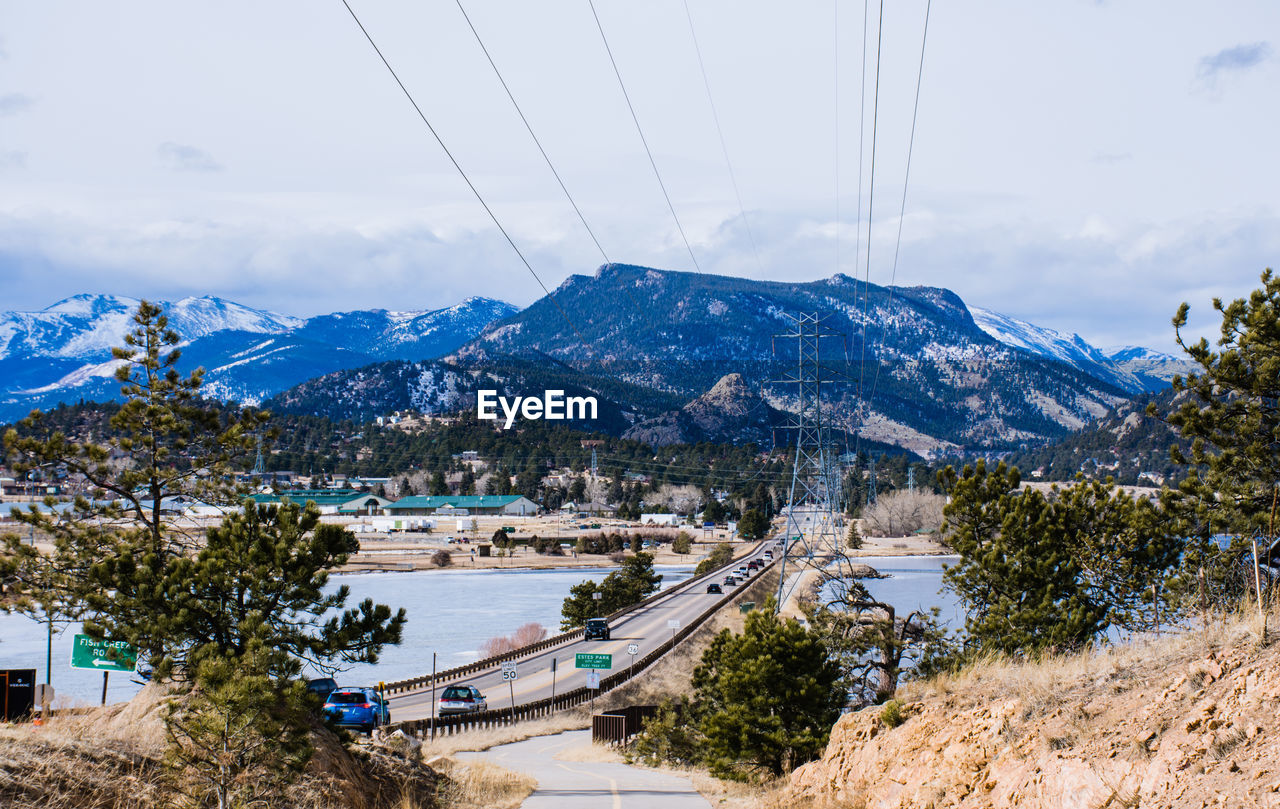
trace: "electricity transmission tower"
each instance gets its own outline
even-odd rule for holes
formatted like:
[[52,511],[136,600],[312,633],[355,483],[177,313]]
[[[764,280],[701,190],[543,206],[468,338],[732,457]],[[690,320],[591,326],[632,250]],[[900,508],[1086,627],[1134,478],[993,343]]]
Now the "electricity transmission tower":
[[794,327],[786,333],[774,335],[775,356],[779,340],[795,340],[796,363],[795,370],[773,384],[796,386],[796,406],[790,428],[795,431],[793,472],[786,511],[786,526],[776,609],[781,609],[801,579],[799,575],[805,568],[822,569],[841,558],[838,513],[842,484],[835,448],[829,442],[827,423],[822,410],[822,389],[836,374],[821,363],[823,341],[837,338],[843,340],[843,335],[827,327],[819,314],[790,315]]

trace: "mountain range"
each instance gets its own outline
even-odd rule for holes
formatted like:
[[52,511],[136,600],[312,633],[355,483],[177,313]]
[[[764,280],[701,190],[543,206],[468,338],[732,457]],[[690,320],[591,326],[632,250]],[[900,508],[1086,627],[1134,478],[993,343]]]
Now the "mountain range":
[[[374,310],[327,314],[305,319],[255,309],[211,296],[159,303],[182,340],[183,368],[205,367],[205,393],[213,397],[254,403],[310,379],[338,369],[358,367],[381,361],[432,358],[450,352],[475,337],[490,321],[516,313],[516,306],[478,296],[438,310],[405,312]],[[47,408],[60,402],[111,399],[118,391],[110,348],[122,345],[139,301],[125,296],[76,295],[38,312],[0,313],[0,421],[13,421],[36,407]]]
[[[817,313],[832,336],[821,339],[829,423],[876,445],[894,445],[925,455],[1031,447],[1068,433],[1138,394],[1162,389],[1185,362],[1138,346],[1101,350],[1079,338],[966,304],[952,291],[930,287],[880,287],[842,275],[807,283],[782,283],[609,264],[592,275],[571,275],[554,293],[523,310],[497,300],[473,297],[455,306],[421,312],[354,311],[300,319],[205,296],[162,305],[183,339],[184,366],[206,368],[206,393],[292,412],[361,420],[402,408],[437,414],[466,406],[480,387],[519,395],[554,387],[599,396],[603,410],[597,428],[659,444],[705,440],[765,441],[797,406],[795,386],[776,383],[796,371],[795,339],[775,337],[794,330],[799,313]],[[137,301],[123,297],[78,295],[37,312],[0,314],[0,422],[61,401],[111,398],[117,391],[109,348],[120,344]]]

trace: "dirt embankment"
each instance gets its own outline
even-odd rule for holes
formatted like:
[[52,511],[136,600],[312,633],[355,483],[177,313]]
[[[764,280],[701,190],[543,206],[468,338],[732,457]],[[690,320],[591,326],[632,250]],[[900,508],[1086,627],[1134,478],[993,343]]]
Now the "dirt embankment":
[[[127,703],[52,718],[45,726],[0,724],[0,807],[7,809],[167,809],[184,804],[162,765],[166,741],[161,715],[164,694],[152,685]],[[318,726],[311,736],[315,754],[282,800],[270,804],[277,809],[431,809],[438,805],[437,791],[444,784],[430,767],[372,746],[354,754],[327,730]]]
[[1099,809],[1103,807],[1280,807],[1280,646],[1273,628],[1269,647],[1259,644],[1256,623],[1239,621],[1196,632],[1035,663],[991,662],[903,690],[900,724],[892,728],[880,706],[845,715],[835,727],[823,758],[793,772],[788,793],[793,805],[830,805],[878,809],[917,807],[1056,807]]

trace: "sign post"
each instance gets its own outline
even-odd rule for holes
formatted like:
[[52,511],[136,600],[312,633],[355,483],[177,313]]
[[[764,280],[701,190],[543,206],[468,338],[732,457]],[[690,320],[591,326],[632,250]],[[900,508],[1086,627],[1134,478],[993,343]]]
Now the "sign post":
[[517,663],[512,661],[502,663],[502,678],[507,681],[509,686],[509,692],[511,703],[511,720],[514,725],[516,720],[515,716],[514,687],[514,681],[518,678]]
[[635,643],[630,643],[627,648],[627,653],[631,656],[629,680],[634,677],[634,668],[635,658],[639,650],[639,646]]
[[554,712],[555,706],[555,693],[556,681],[557,659],[553,656],[551,662],[552,683],[551,692],[552,709]]
[[578,669],[589,669],[587,676],[587,688],[592,689],[591,704],[591,712],[594,713],[595,691],[599,689],[599,670],[608,670],[612,668],[612,653],[576,653],[574,666]]
[[680,621],[677,619],[670,619],[667,623],[672,632],[672,643],[673,649],[675,644],[675,637],[676,633],[680,628]]
[[101,704],[105,706],[109,675],[110,671],[132,672],[136,667],[137,652],[128,643],[121,641],[98,640],[83,634],[78,634],[74,637],[70,667],[103,671],[103,684]]
[[437,707],[435,695],[436,693],[436,676],[437,654],[433,651],[432,678],[431,714],[430,737],[434,742],[436,730],[436,713]]
[[594,715],[594,701],[598,690],[600,686],[600,679],[599,672],[593,669],[587,672],[587,688],[592,690],[590,711]]

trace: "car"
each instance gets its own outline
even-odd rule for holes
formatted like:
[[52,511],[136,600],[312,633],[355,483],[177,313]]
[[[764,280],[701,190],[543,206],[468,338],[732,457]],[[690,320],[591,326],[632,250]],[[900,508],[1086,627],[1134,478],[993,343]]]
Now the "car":
[[364,687],[345,687],[334,690],[326,699],[323,710],[338,726],[355,728],[367,733],[380,726],[390,723],[390,711],[385,701],[374,688]]
[[749,570],[758,570],[761,566],[759,561],[755,560],[752,560],[746,564]]
[[606,619],[602,618],[593,618],[587,620],[584,632],[584,640],[588,641],[597,639],[606,641],[610,639],[610,630]]
[[732,575],[727,575],[722,583],[726,586],[732,586],[736,585],[738,581],[736,577]]
[[711,594],[721,594],[723,591],[720,585],[713,582],[706,585],[706,593]]
[[336,681],[330,677],[323,677],[306,680],[306,691],[311,694],[315,694],[322,701],[326,701],[329,695],[338,688]]
[[441,694],[438,707],[438,716],[442,717],[470,713],[476,713],[488,710],[487,701],[481,692],[473,686],[465,684],[448,686]]

